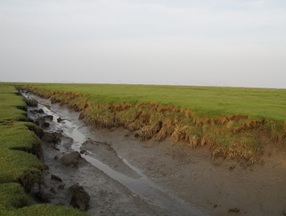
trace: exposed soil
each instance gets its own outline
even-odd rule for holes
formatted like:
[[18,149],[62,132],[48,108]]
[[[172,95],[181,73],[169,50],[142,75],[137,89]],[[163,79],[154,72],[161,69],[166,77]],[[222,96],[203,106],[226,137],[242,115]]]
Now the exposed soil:
[[154,143],[154,141],[140,142],[125,130],[117,130],[113,131],[103,130],[98,130],[96,133],[101,139],[111,143],[120,156],[125,158],[140,169],[155,182],[169,189],[178,196],[199,208],[207,210],[209,215],[232,215],[237,212],[241,215],[283,215],[283,212],[286,208],[286,191],[284,190],[286,179],[286,167],[285,150],[278,152],[268,147],[266,151],[266,156],[263,157],[263,163],[246,168],[235,161],[215,160],[211,157],[209,151],[205,149],[190,149],[183,144],[175,143],[170,141]]
[[[285,188],[286,176],[286,153],[284,149],[277,151],[269,146],[264,150],[263,163],[245,168],[236,161],[214,160],[207,149],[192,149],[183,144],[168,140],[159,143],[153,140],[141,141],[128,131],[120,128],[108,129],[99,129],[87,127],[78,118],[79,114],[56,104],[51,104],[46,100],[39,99],[40,106],[44,103],[48,106],[39,107],[50,116],[50,108],[55,114],[53,120],[48,120],[49,126],[44,128],[45,132],[58,132],[62,133],[61,143],[55,145],[43,144],[44,160],[49,169],[44,172],[45,186],[43,190],[51,203],[60,204],[70,204],[71,196],[68,188],[76,183],[82,186],[91,197],[88,211],[89,215],[283,215],[286,209],[286,192]],[[82,158],[76,166],[66,167],[59,162],[58,158],[73,151],[81,151]],[[57,176],[51,178],[51,174]],[[35,116],[44,114],[33,114]],[[170,206],[172,200],[174,205]],[[62,121],[57,121],[60,117]],[[61,181],[55,177],[59,177]]]
[[[31,192],[37,201],[55,204],[71,205],[80,209],[83,210],[87,209],[87,212],[91,215],[155,215],[164,212],[158,208],[158,209],[147,204],[139,197],[133,194],[127,189],[116,181],[112,179],[100,170],[93,166],[84,159],[77,156],[73,156],[73,152],[71,146],[73,142],[72,138],[68,137],[60,131],[54,131],[58,129],[55,123],[50,118],[49,121],[50,125],[49,129],[45,128],[45,136],[50,138],[43,138],[43,160],[47,168],[43,173],[43,183],[39,188],[35,186],[34,191]],[[75,197],[85,193],[81,192],[74,193],[71,189],[77,184],[90,195],[82,196],[85,197],[92,196],[86,207],[82,202],[75,201]],[[40,112],[29,112],[29,117],[33,119],[33,120],[42,119],[44,114],[36,115],[34,114]],[[71,153],[72,157],[65,157],[70,155]],[[29,111],[34,110],[30,108]]]

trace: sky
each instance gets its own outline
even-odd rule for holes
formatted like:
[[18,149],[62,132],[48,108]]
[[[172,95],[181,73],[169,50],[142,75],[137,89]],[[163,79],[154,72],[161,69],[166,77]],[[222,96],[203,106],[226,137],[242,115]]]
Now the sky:
[[286,88],[286,0],[280,0],[130,0],[0,0],[0,81],[45,82],[100,83],[157,84],[184,85],[229,86],[279,88]]

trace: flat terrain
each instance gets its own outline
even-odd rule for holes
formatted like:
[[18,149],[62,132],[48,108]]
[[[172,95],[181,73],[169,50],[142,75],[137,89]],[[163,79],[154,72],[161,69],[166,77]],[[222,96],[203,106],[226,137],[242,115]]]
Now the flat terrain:
[[127,103],[150,102],[154,102],[165,105],[173,105],[179,107],[188,108],[192,109],[201,114],[206,115],[237,114],[243,114],[266,118],[272,118],[278,120],[286,120],[286,89],[273,89],[251,88],[212,87],[175,86],[145,85],[126,85],[92,84],[32,84],[33,86],[49,90],[80,93],[87,95],[89,100],[93,100],[98,102],[117,103]]

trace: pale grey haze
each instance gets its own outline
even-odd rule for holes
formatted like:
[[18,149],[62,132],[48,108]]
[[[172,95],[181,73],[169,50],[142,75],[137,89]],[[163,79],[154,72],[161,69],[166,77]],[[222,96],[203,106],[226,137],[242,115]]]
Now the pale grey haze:
[[257,87],[286,88],[286,0],[134,0],[0,0],[0,81],[47,82],[128,83],[190,85],[217,85]]

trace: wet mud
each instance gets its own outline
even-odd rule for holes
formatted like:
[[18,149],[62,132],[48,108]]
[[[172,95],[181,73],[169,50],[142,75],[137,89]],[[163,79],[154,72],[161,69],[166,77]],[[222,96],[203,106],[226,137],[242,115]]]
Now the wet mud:
[[[38,122],[48,138],[43,140],[43,157],[48,169],[43,172],[44,181],[41,197],[52,203],[70,205],[72,197],[70,186],[77,184],[83,187],[90,197],[87,213],[91,215],[266,215],[283,215],[286,211],[286,192],[285,188],[286,176],[286,167],[285,150],[277,151],[267,146],[263,159],[264,163],[245,168],[234,161],[215,160],[211,159],[209,151],[205,149],[190,149],[185,145],[168,140],[159,143],[153,140],[141,141],[128,131],[120,128],[106,129],[91,128],[79,120],[79,114],[57,104],[52,104],[47,100],[33,96],[38,102],[38,107],[29,107],[29,117],[35,121],[45,119],[43,122]],[[80,152],[80,157],[75,164],[65,165],[61,162],[61,158],[72,152]]]
[[[133,166],[124,158],[120,157],[114,149],[111,143],[96,140],[97,136],[93,129],[87,126],[79,120],[79,113],[73,112],[57,104],[52,104],[47,100],[29,94],[25,97],[34,97],[38,102],[38,107],[30,107],[28,110],[28,117],[41,127],[45,133],[42,135],[43,147],[43,160],[47,168],[43,173],[43,179],[44,183],[41,186],[40,193],[33,196],[42,201],[54,204],[72,205],[72,194],[70,188],[74,185],[78,185],[83,187],[90,197],[87,213],[91,215],[205,215],[202,210],[196,208],[178,197],[174,196],[171,192],[150,180],[142,171]],[[39,193],[37,188],[35,191]]]

